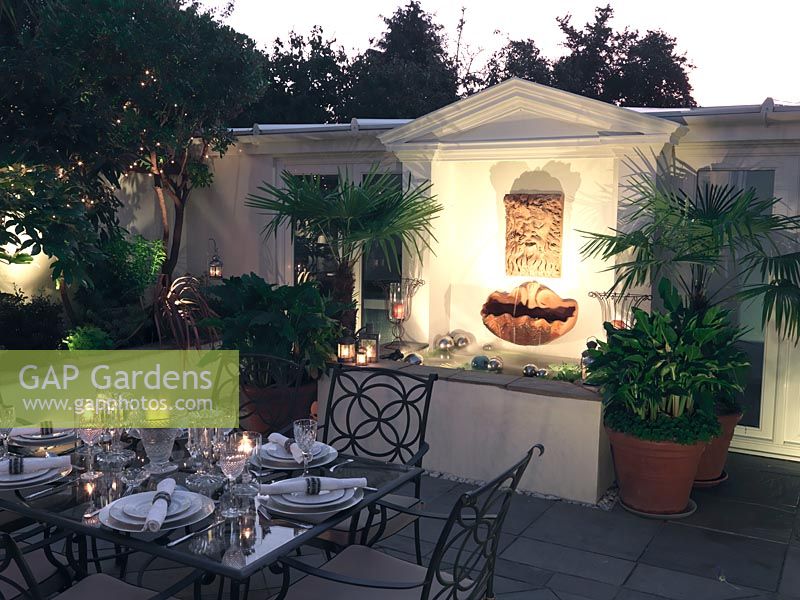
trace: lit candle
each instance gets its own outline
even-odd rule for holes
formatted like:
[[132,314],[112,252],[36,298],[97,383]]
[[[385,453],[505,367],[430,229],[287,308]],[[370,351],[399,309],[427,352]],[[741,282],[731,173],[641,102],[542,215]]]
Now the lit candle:
[[403,302],[396,302],[392,304],[392,318],[396,320],[403,320],[405,316],[405,308]]
[[243,437],[238,447],[238,451],[244,453],[250,453],[253,449],[253,445],[250,439],[246,437]]
[[87,482],[85,486],[85,490],[87,495],[87,497],[91,497],[93,495],[94,489],[94,484],[91,482]]
[[376,357],[376,345],[370,344],[365,347],[365,353],[367,362],[373,362]]
[[367,350],[363,349],[359,349],[356,355],[356,364],[359,366],[365,366],[367,363]]

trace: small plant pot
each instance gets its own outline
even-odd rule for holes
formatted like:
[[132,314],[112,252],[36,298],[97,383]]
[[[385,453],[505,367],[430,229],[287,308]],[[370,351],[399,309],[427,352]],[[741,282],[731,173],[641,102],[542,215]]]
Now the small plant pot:
[[742,417],[742,412],[717,416],[721,429],[721,433],[709,443],[700,460],[695,478],[695,487],[712,487],[721,483],[728,478],[723,476],[729,448],[735,429]]
[[668,515],[685,516],[690,505],[689,497],[699,462],[707,444],[703,441],[688,445],[671,442],[657,442],[639,439],[633,436],[606,428],[611,445],[621,501],[628,507],[640,513],[655,515]]

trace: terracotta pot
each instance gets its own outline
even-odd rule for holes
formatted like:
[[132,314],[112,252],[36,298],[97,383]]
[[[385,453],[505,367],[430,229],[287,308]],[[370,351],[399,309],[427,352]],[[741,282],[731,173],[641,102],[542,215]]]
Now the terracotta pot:
[[275,387],[265,388],[249,385],[243,385],[240,391],[240,401],[243,405],[249,401],[253,404],[247,408],[246,413],[254,412],[245,418],[240,418],[240,427],[253,431],[258,431],[265,434],[281,430],[295,420],[309,417],[312,405],[317,400],[317,382],[313,381],[299,386],[295,393],[289,388]]
[[669,442],[656,442],[644,440],[606,428],[607,433],[611,443],[617,480],[620,490],[621,500],[629,507],[637,511],[654,514],[675,514],[685,512],[689,503],[689,496],[700,458],[706,446],[705,442],[688,445]]
[[721,431],[720,435],[709,442],[706,449],[701,458],[695,478],[697,482],[704,483],[714,482],[721,483],[721,476],[724,470],[729,448],[736,426],[742,418],[742,413],[735,413],[731,414],[718,415]]

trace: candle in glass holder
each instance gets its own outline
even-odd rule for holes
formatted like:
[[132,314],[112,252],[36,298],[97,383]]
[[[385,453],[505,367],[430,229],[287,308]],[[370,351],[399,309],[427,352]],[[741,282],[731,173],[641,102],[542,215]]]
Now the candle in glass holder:
[[370,344],[366,345],[364,349],[365,351],[367,362],[375,362],[376,358],[377,358],[376,354],[377,346],[376,344]]
[[404,303],[400,302],[396,302],[392,304],[392,318],[396,320],[403,320],[405,317],[405,308]]
[[356,364],[359,366],[365,366],[367,363],[367,351],[362,348],[357,351],[356,358]]

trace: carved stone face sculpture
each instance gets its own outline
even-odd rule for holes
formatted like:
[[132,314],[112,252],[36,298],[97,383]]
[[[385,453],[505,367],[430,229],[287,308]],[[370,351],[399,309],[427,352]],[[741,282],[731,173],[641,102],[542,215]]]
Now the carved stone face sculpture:
[[488,298],[481,310],[481,315],[484,325],[496,336],[506,341],[520,345],[540,345],[548,343],[567,333],[575,326],[578,316],[578,302],[572,299],[563,299],[549,288],[535,281],[530,281],[519,286],[510,292],[495,291]]
[[545,277],[561,277],[562,240],[563,228],[563,195],[558,193],[509,194],[504,197],[506,216],[506,274],[511,276],[522,275]]

